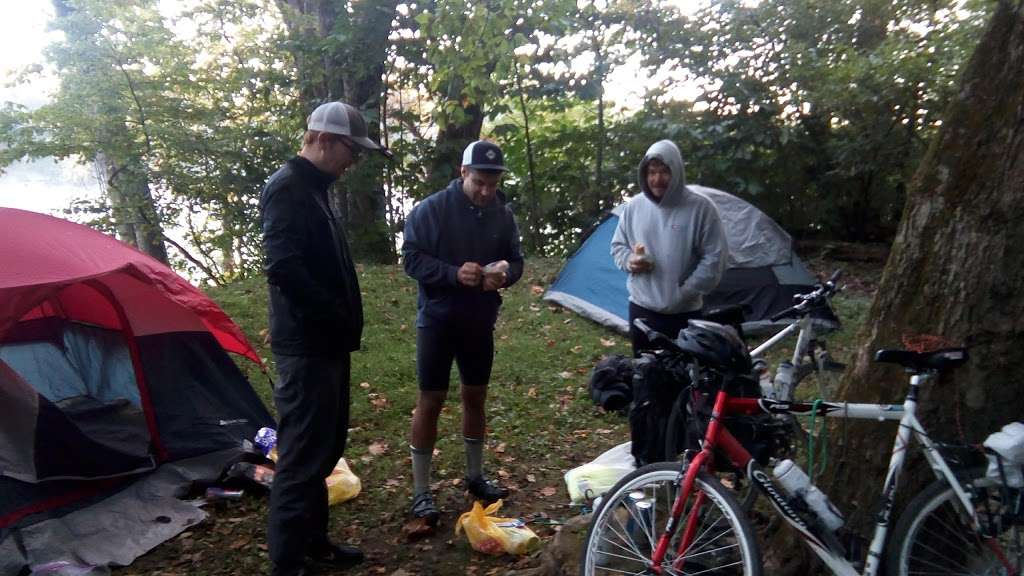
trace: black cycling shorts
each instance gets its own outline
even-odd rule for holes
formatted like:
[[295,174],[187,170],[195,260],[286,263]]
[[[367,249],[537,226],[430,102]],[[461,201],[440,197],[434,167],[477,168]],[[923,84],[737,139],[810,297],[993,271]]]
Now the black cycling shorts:
[[450,324],[417,328],[417,370],[420,389],[426,391],[447,391],[450,384],[450,375],[453,360],[457,363],[462,383],[471,386],[488,385],[494,356],[493,326],[459,326]]

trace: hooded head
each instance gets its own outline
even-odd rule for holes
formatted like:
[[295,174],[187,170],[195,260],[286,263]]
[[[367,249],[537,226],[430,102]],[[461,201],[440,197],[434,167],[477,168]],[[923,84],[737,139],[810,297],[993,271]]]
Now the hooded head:
[[654,202],[660,203],[667,198],[674,198],[682,194],[685,188],[685,167],[678,147],[672,142],[668,140],[660,140],[649,147],[638,168],[638,184],[645,195]]

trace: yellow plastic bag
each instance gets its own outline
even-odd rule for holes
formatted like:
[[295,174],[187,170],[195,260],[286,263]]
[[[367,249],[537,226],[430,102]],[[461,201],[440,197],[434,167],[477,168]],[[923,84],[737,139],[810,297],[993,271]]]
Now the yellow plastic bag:
[[498,555],[505,553],[520,555],[528,554],[538,547],[540,543],[536,534],[519,519],[494,517],[490,516],[502,507],[502,500],[498,501],[484,509],[478,501],[474,502],[472,510],[461,515],[455,526],[455,535],[464,530],[473,549],[487,554]]
[[334,505],[354,498],[361,492],[361,481],[349,468],[344,458],[340,458],[332,472],[326,480],[328,492],[328,505]]

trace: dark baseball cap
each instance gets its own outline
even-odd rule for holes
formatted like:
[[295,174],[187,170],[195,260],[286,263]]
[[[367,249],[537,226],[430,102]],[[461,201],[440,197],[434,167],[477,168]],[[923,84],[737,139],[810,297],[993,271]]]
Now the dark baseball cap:
[[372,141],[368,136],[368,128],[364,118],[357,108],[342,102],[334,101],[322,104],[316,108],[308,118],[307,129],[312,130],[346,136],[353,142],[362,148],[379,152],[388,158],[393,158],[392,153],[386,148]]
[[507,171],[503,158],[503,154],[499,146],[489,141],[478,140],[468,145],[463,154],[462,166],[475,170],[488,171],[497,171],[502,172]]

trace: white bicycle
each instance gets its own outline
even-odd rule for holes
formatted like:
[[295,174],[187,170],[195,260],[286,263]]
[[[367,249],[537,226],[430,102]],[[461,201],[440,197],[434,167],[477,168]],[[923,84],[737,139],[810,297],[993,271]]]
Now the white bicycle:
[[[876,361],[897,363],[912,373],[903,405],[827,402],[801,403],[760,398],[737,398],[731,394],[749,378],[750,360],[742,341],[731,331],[713,323],[694,322],[674,341],[650,330],[647,338],[659,340],[691,365],[690,394],[714,399],[700,451],[689,451],[683,462],[650,464],[624,477],[610,490],[594,514],[580,566],[582,576],[623,574],[672,575],[720,574],[759,575],[762,570],[760,552],[751,523],[731,492],[714,477],[716,464],[724,459],[747,479],[835,574],[876,576],[884,559],[889,576],[965,574],[976,575],[1018,575],[1024,562],[1024,502],[1020,491],[990,478],[969,459],[978,453],[966,451],[968,457],[958,462],[933,440],[916,416],[919,389],[940,372],[957,366],[968,360],[965,349],[946,349],[925,354],[893,349],[877,352]],[[866,558],[842,544],[842,517],[791,461],[771,462],[773,470],[763,468],[730,432],[725,419],[734,415],[812,413],[829,417],[899,421],[888,471],[883,483],[874,532]],[[911,500],[891,531],[891,517],[897,484],[912,436],[916,439],[937,479]],[[725,351],[707,346],[709,341],[731,348]]]

